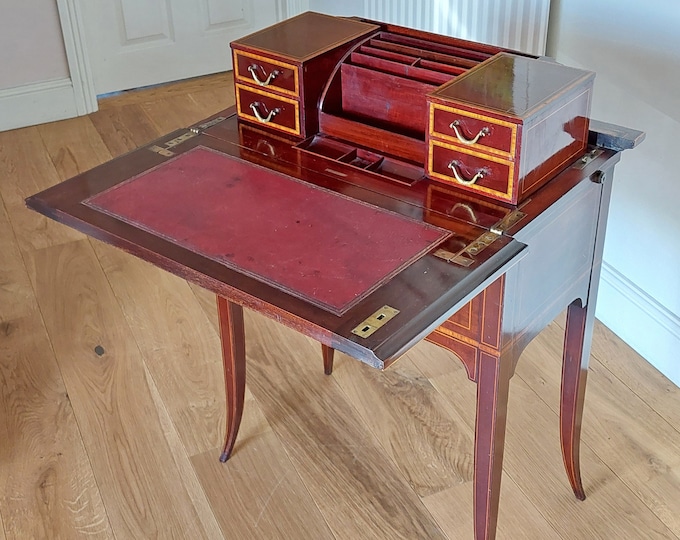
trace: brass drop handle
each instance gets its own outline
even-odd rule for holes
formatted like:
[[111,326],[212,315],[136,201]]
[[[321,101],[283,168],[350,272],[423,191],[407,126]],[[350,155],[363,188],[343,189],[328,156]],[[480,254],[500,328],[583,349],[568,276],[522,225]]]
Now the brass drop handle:
[[448,126],[455,132],[456,138],[462,143],[468,145],[472,145],[478,142],[479,139],[489,134],[491,130],[487,127],[484,127],[479,131],[475,137],[471,139],[467,139],[459,130],[460,122],[459,120],[455,120]]
[[260,79],[257,73],[258,69],[262,70],[262,72],[266,74],[263,68],[255,64],[252,64],[247,68],[251,75],[253,79],[258,85],[263,86],[267,86],[281,73],[277,70],[273,70],[264,81]]
[[261,105],[266,111],[266,106],[260,102],[254,102],[250,104],[250,107],[258,121],[262,123],[269,123],[275,116],[281,112],[281,108],[275,108],[268,112],[267,116],[262,116],[258,109]]
[[469,179],[465,179],[457,169],[458,162],[454,160],[449,163],[448,166],[451,170],[457,182],[462,185],[469,186],[475,184],[479,180],[483,178],[489,172],[484,169],[480,169],[473,177]]

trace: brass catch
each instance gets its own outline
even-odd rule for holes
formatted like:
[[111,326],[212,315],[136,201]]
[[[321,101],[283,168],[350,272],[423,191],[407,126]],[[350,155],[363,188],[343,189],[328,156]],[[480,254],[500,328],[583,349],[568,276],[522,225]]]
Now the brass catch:
[[515,210],[507,215],[494,226],[490,230],[498,235],[502,234],[524,218],[526,217],[526,213],[519,210]]
[[399,310],[386,305],[384,306],[373,314],[352,330],[352,333],[362,338],[366,338],[374,333],[392,319],[399,313]]
[[439,249],[433,253],[433,255],[446,261],[466,267],[470,266],[474,262],[473,259],[468,258],[461,254],[457,254],[444,249]]
[[153,145],[148,148],[150,150],[163,156],[167,157],[171,157],[175,155],[170,149],[193,137],[195,137],[198,133],[191,131],[189,131],[171,140],[164,143],[163,146]]

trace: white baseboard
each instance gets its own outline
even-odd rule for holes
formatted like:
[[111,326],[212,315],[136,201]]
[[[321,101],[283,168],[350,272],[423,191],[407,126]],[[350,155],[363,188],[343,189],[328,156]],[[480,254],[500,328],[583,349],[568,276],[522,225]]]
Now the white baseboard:
[[597,305],[596,316],[609,328],[680,388],[680,317],[670,311],[611,266],[603,262]]
[[0,131],[4,131],[78,116],[78,111],[73,84],[70,78],[35,83],[18,87],[0,90]]

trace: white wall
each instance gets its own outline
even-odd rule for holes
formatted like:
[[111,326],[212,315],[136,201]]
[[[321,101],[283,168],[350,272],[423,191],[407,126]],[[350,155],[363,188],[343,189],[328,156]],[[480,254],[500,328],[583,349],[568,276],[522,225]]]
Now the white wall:
[[344,0],[340,2],[336,0],[309,0],[309,10],[317,12],[343,16],[358,16],[360,17],[365,15],[365,0]]
[[680,239],[680,180],[677,170],[680,133],[680,5],[677,0],[648,0],[644,2],[622,2],[618,0],[553,0],[547,53],[563,63],[593,70],[597,73],[592,117],[644,131],[648,136],[641,146],[624,154],[617,168],[605,250],[605,262],[597,315],[604,323],[676,383],[680,387]]
[[94,111],[97,106],[90,78],[86,77],[88,66],[85,53],[79,45],[82,41],[80,29],[79,0],[0,0],[0,131],[68,118]]
[[43,81],[68,78],[69,74],[65,49],[58,14],[56,0],[0,0],[0,90]]

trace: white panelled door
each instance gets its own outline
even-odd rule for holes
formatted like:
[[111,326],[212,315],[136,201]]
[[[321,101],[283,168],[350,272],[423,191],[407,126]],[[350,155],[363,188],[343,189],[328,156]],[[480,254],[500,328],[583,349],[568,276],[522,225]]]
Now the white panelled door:
[[233,67],[228,42],[276,22],[280,17],[277,0],[83,0],[81,4],[84,25],[86,29],[88,53],[97,95],[120,90],[135,88],[228,70]]

